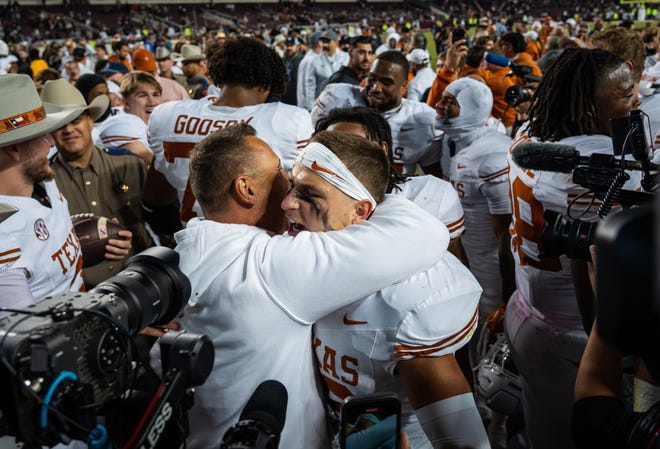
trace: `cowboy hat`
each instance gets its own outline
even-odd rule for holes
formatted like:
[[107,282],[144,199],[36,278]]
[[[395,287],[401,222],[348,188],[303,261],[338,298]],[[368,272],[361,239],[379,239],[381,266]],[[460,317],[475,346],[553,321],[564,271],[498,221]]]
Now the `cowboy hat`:
[[201,61],[207,58],[202,52],[200,47],[196,45],[183,45],[181,53],[181,60],[183,63],[188,62],[192,62]]
[[84,111],[89,111],[94,121],[98,119],[107,109],[109,105],[109,99],[107,95],[98,95],[88,106],[82,94],[79,90],[61,77],[60,79],[47,81],[44,86],[41,95],[42,101],[61,107],[77,111],[77,114],[71,120],[75,119]]
[[27,141],[46,134],[67,124],[79,114],[78,110],[73,110],[42,102],[31,79],[28,75],[6,74],[0,76],[0,114],[0,148]]

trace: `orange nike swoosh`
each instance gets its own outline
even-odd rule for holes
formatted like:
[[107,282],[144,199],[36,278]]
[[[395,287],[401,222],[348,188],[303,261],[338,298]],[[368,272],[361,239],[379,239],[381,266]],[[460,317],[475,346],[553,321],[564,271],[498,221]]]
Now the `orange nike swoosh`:
[[457,164],[457,168],[460,169],[465,168],[466,166],[462,164]]
[[348,312],[346,312],[343,317],[343,323],[346,325],[357,325],[368,324],[368,322],[366,321],[351,320],[348,316]]
[[333,172],[321,166],[315,161],[313,161],[310,167],[314,170],[323,172],[339,178],[342,179],[340,176]]

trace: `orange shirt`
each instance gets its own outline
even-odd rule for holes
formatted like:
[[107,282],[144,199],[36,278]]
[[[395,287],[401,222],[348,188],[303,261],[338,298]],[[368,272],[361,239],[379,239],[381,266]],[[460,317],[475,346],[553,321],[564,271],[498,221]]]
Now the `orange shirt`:
[[482,70],[479,72],[482,76],[491,90],[493,97],[493,102],[492,115],[496,118],[501,120],[506,127],[513,125],[516,118],[516,112],[514,108],[509,106],[504,97],[507,88],[516,84],[514,77],[509,77],[505,76],[511,71],[506,67],[497,67],[491,70]]

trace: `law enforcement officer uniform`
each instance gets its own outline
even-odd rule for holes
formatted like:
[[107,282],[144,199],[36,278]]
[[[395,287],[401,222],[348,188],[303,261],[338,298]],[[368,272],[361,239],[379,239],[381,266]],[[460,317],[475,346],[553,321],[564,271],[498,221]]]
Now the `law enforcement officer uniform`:
[[[144,225],[141,209],[143,186],[146,174],[146,167],[140,158],[123,149],[107,149],[96,146],[87,168],[80,168],[69,163],[58,153],[51,158],[51,167],[56,174],[57,185],[68,202],[71,215],[83,213],[91,213],[109,218],[117,218],[120,224],[130,230],[133,234],[131,255],[154,245]],[[83,271],[85,285],[90,288],[119,272],[124,261],[107,260]]]

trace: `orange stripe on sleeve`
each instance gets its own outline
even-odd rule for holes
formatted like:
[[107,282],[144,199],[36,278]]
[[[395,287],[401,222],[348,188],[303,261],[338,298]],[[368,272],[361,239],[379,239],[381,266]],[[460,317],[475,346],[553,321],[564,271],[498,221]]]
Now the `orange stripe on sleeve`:
[[488,181],[492,180],[505,174],[509,172],[509,168],[508,167],[506,168],[491,174],[479,177],[483,179],[483,180]]
[[395,357],[400,358],[408,356],[421,356],[431,354],[453,345],[462,340],[469,337],[474,331],[476,327],[478,315],[478,306],[473,315],[467,324],[462,329],[451,335],[430,345],[413,345],[395,344]]

